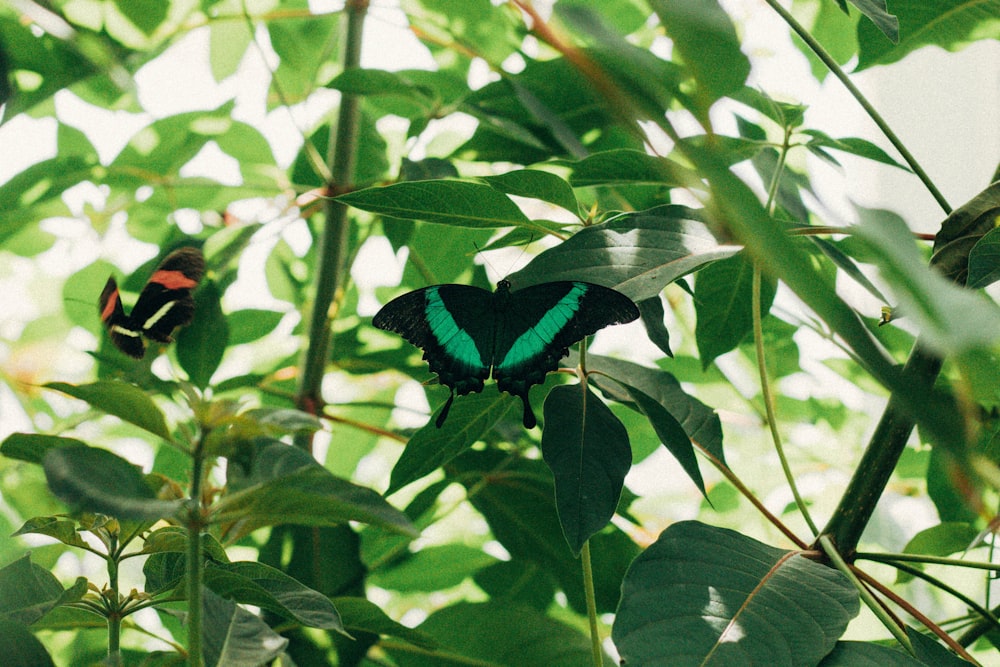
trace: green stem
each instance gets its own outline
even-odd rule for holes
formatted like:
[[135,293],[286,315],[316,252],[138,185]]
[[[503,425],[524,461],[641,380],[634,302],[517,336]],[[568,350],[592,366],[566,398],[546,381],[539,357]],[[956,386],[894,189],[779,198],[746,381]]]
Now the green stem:
[[849,579],[855,587],[864,602],[874,614],[910,654],[914,655],[914,650],[905,630],[896,623],[883,608],[868,589],[857,577],[854,572],[837,550],[835,545],[828,536],[821,536],[818,541],[823,551],[837,569]]
[[781,17],[844,86],[879,128],[946,213],[950,213],[952,209],[950,205],[918,162],[880,114],[851,80],[835,60],[817,40],[776,0],[764,0]]
[[[822,532],[826,535],[830,535],[840,552],[852,560],[863,530],[867,525],[915,426],[915,419],[900,407],[896,397],[891,397],[859,463],[829,522]],[[932,386],[942,366],[941,358],[928,351],[918,343],[914,348],[903,370],[904,381],[911,380],[918,386]]]
[[[328,188],[329,198],[325,206],[325,225],[322,233],[317,264],[316,291],[309,323],[308,347],[305,355],[296,402],[303,409],[317,415],[322,408],[321,385],[329,352],[331,308],[343,287],[349,250],[349,224],[346,206],[332,198],[337,195],[350,190],[353,184],[360,115],[360,98],[345,93],[341,98],[335,138],[329,142],[328,159],[331,165],[332,180]],[[347,36],[345,41],[344,70],[357,68],[360,64],[363,24],[368,5],[367,0],[351,0],[346,4],[347,24]],[[308,442],[296,441],[302,447]]]
[[754,267],[752,290],[752,318],[758,370],[767,423],[769,428],[776,453],[797,507],[814,536],[820,533],[798,488],[786,455],[778,428],[773,396],[767,372],[762,326],[761,299],[761,271]]
[[191,490],[186,520],[188,533],[187,572],[188,592],[188,663],[190,667],[199,667],[203,664],[202,641],[202,599],[203,565],[201,557],[202,547],[202,533],[203,526],[201,500],[201,487],[204,473],[203,438],[198,443],[193,453],[192,479]]
[[113,532],[110,536],[108,552],[106,556],[109,581],[109,593],[112,597],[107,618],[108,630],[108,664],[114,667],[121,665],[120,641],[122,617],[122,601],[119,590],[118,561],[118,538]]
[[603,667],[603,654],[597,616],[595,591],[589,543],[588,539],[583,545],[581,552],[581,565],[583,574],[585,595],[590,629],[593,663],[594,667]]

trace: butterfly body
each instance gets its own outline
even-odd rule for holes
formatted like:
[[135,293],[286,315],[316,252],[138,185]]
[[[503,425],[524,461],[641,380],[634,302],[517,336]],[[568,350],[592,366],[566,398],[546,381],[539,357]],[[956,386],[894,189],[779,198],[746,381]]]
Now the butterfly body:
[[201,280],[205,270],[205,263],[201,251],[192,247],[183,247],[169,254],[157,267],[142,290],[131,312],[126,315],[122,304],[118,287],[114,277],[109,277],[99,300],[100,317],[114,345],[124,353],[135,358],[143,358],[145,351],[144,337],[157,342],[168,343],[172,341],[172,333],[175,328],[189,324],[194,316],[194,303],[192,292]]
[[404,294],[387,304],[372,320],[375,327],[395,332],[422,349],[430,368],[453,392],[436,421],[439,427],[443,424],[454,396],[481,391],[491,374],[500,390],[521,398],[524,408],[523,424],[530,429],[537,423],[527,396],[532,385],[544,382],[546,374],[555,369],[572,344],[608,325],[632,321],[639,316],[637,307],[631,300],[615,290],[582,281],[563,281],[543,283],[512,292],[508,281],[502,279],[494,292],[467,285],[435,285]]

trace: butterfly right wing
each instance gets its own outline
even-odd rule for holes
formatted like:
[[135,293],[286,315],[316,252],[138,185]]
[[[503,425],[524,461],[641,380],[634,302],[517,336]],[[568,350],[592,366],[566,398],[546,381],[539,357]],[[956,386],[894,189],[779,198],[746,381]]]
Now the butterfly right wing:
[[492,362],[493,313],[491,305],[491,293],[480,288],[464,285],[436,285],[407,293],[389,302],[373,317],[372,324],[377,328],[395,332],[424,351],[423,358],[428,362],[430,370],[438,375],[440,382],[460,395],[481,391],[489,375]]

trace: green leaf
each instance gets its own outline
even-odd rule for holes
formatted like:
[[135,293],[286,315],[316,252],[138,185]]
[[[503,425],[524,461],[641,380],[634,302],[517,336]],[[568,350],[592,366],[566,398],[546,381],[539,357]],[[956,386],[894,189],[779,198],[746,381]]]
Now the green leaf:
[[52,450],[67,447],[73,447],[88,446],[78,439],[49,435],[26,433],[13,433],[5,439],[0,448],[0,453],[10,458],[38,464],[42,463],[46,453]]
[[[723,437],[720,419],[713,409],[686,393],[674,376],[660,369],[650,368],[626,361],[588,353],[587,360],[588,371],[598,371],[612,378],[608,379],[600,374],[594,373],[588,378],[608,395],[624,403],[631,402],[630,389],[636,389],[652,399],[679,422],[689,438],[724,464]],[[682,463],[689,458],[684,452],[682,441],[671,438],[669,442],[682,447],[676,453],[670,444],[664,443]],[[688,470],[693,480],[698,481],[695,472]],[[624,391],[615,380],[628,385]],[[664,427],[664,435],[670,435],[669,427]],[[570,363],[575,363],[575,357],[571,356]]]
[[213,280],[206,280],[195,295],[195,317],[190,325],[181,329],[177,335],[177,346],[176,351],[179,364],[187,373],[192,383],[200,389],[206,388],[209,384],[212,376],[220,364],[228,343],[229,333],[226,318],[221,308],[221,293]]
[[550,391],[544,403],[544,429],[542,439],[542,454],[554,477],[557,510],[564,535],[574,554],[578,555],[589,538],[607,525],[617,508],[625,477],[631,467],[632,455],[627,431],[606,405],[584,385],[559,385]]
[[991,347],[1000,338],[1000,309],[981,294],[957,286],[927,266],[919,252],[908,227],[898,216],[885,212],[861,210],[862,222],[855,229],[858,236],[866,242],[874,253],[874,261],[879,268],[882,278],[890,284],[900,304],[900,311],[916,322],[922,341],[942,355],[949,356]]
[[115,6],[127,19],[147,36],[151,36],[161,24],[167,16],[170,5],[159,0],[115,0]]
[[[962,522],[945,522],[920,531],[912,538],[903,549],[903,553],[942,557],[957,553],[963,552],[974,545],[978,532],[971,524]],[[902,571],[898,571],[896,579],[896,583],[904,583],[913,579],[915,575]],[[907,563],[914,567],[922,567],[921,563]]]
[[339,52],[339,40],[343,15],[337,12],[311,14],[307,11],[293,12],[279,20],[262,22],[268,32],[271,46],[279,58],[279,65],[273,74],[271,88],[268,95],[269,109],[279,105],[293,105],[302,101],[319,85],[323,85],[334,72],[328,65],[328,54]]
[[282,320],[285,314],[278,311],[258,309],[243,309],[232,312],[226,317],[229,336],[228,345],[246,344],[261,339],[274,330]]
[[[872,24],[878,28],[893,44],[897,43],[899,39],[899,20],[897,16],[888,12],[886,0],[850,0],[861,12],[871,20]],[[843,11],[847,11],[845,0],[837,0],[844,4]],[[893,2],[893,6],[896,10],[897,3]]]
[[729,17],[715,0],[704,0],[700,2],[671,2],[667,0],[652,0],[650,4],[673,43],[674,48],[695,79],[702,102],[703,111],[707,111],[712,102],[741,88],[750,72],[750,62],[742,52],[736,31]]
[[205,665],[254,665],[267,664],[283,652],[289,640],[275,633],[262,619],[214,593],[210,588],[202,587],[203,636]]
[[928,663],[915,659],[903,650],[873,643],[857,641],[838,641],[833,650],[819,663],[819,667],[935,667],[935,663]]
[[437,648],[438,644],[432,637],[418,630],[409,628],[391,619],[376,605],[367,599],[359,597],[336,597],[331,599],[340,612],[344,625],[349,631],[361,633],[365,632],[402,639],[418,647],[430,650]]
[[399,562],[373,571],[367,581],[381,588],[409,593],[418,592],[433,592],[455,587],[481,570],[500,561],[480,549],[456,543],[425,547],[407,556]]
[[1000,228],[995,228],[980,238],[969,253],[967,287],[974,289],[985,287],[1000,279]]
[[682,186],[690,183],[693,177],[689,169],[670,159],[652,155],[640,150],[620,148],[598,152],[576,161],[559,161],[555,163],[569,166],[572,170],[569,182],[573,187],[608,186],[631,184],[647,184],[673,186]]
[[624,579],[622,599],[611,634],[625,664],[671,664],[675,662],[733,664],[814,664],[830,652],[860,607],[857,593],[845,576],[798,553],[775,548],[732,531],[687,520],[668,527],[635,561]]
[[[404,667],[437,667],[444,664],[516,665],[520,667],[578,667],[593,662],[589,640],[578,631],[534,609],[491,602],[479,603],[459,603],[434,612],[417,628],[439,641],[447,650],[437,654],[422,655],[391,650],[392,655]],[[611,664],[610,659],[605,657],[605,664]]]
[[369,188],[341,195],[336,199],[343,203],[365,211],[398,218],[421,220],[432,223],[478,228],[488,228],[527,225],[531,222],[518,207],[505,195],[488,185],[454,180],[434,180],[401,182],[386,186]]
[[49,570],[31,562],[29,553],[0,569],[0,618],[6,618],[27,625],[35,622],[56,606],[79,600],[87,590],[87,580],[83,577],[78,577],[72,587],[64,590],[61,584]]
[[25,624],[19,623],[14,620],[0,616],[0,634],[4,639],[4,664],[8,667],[56,667],[54,662],[42,643],[35,637]]
[[818,130],[808,129],[802,132],[812,138],[806,145],[811,148],[815,147],[830,148],[899,168],[909,172],[910,168],[906,165],[896,160],[877,145],[865,139],[851,137],[836,139]]
[[586,227],[562,243],[540,254],[528,266],[508,277],[516,289],[543,282],[559,280],[585,280],[617,289],[636,301],[658,296],[664,287],[705,264],[732,255],[738,251],[737,247],[720,245],[692,210],[681,206],[669,205],[638,213],[621,215],[606,223]]
[[452,407],[449,418],[441,428],[436,427],[433,419],[411,437],[392,471],[386,495],[390,495],[408,484],[421,478],[447,463],[470,447],[492,429],[509,410],[517,399],[507,394],[500,394],[493,385],[482,392],[458,397]]
[[149,485],[138,467],[106,450],[84,446],[51,449],[45,456],[43,463],[48,484],[53,493],[73,509],[106,514],[122,519],[160,519],[174,516],[182,505],[182,501],[169,501],[157,500],[155,492]]
[[[697,318],[695,333],[703,368],[707,368],[717,357],[736,348],[753,328],[752,289],[754,267],[743,252],[703,267],[697,274],[695,280],[694,302]],[[762,317],[767,315],[777,291],[777,283],[772,277],[761,276],[761,301]]]
[[[571,607],[580,613],[586,613],[587,605],[580,582],[580,562],[557,536],[562,532],[555,504],[555,489],[551,472],[543,461],[511,457],[507,452],[471,450],[452,461],[446,469],[448,481],[461,484],[470,491],[467,499],[487,521],[493,536],[510,554],[513,560],[527,563],[551,576],[565,593]],[[591,539],[590,548],[595,570],[594,582],[596,603],[599,613],[612,613],[619,601],[621,578],[639,551],[634,542],[613,524]]]
[[[858,70],[899,61],[911,52],[928,45],[935,45],[950,51],[957,51],[976,41],[1000,38],[1000,4],[995,0],[938,0],[932,3],[921,0],[892,0],[892,11],[898,19],[898,42],[884,26],[886,22],[878,23],[860,22],[858,30],[859,53]],[[874,2],[867,0],[854,4],[872,6]]]
[[707,493],[690,437],[686,433],[682,424],[666,409],[662,403],[636,388],[625,384],[626,390],[641,412],[646,416],[660,441],[681,465],[685,471],[701,492],[707,498]]
[[148,395],[136,386],[122,382],[112,381],[100,381],[91,384],[75,385],[60,382],[46,383],[45,387],[64,393],[84,401],[97,409],[126,421],[168,441],[173,441],[162,412]]
[[668,357],[674,357],[670,345],[670,337],[669,332],[664,322],[665,313],[661,299],[657,296],[641,300],[637,302],[642,323],[649,339]]
[[346,635],[337,610],[327,597],[303,584],[279,570],[258,562],[241,561],[237,562],[212,564],[204,569],[205,584],[220,596],[238,603],[254,605],[306,626],[336,631]]
[[570,184],[555,174],[535,169],[522,169],[508,172],[500,175],[483,177],[488,184],[506,194],[537,199],[559,206],[575,215],[579,215],[579,204]]
[[245,535],[260,527],[287,524],[314,526],[333,526],[352,521],[373,524],[402,534],[417,535],[416,531],[407,517],[389,504],[376,492],[336,477],[314,461],[304,466],[299,457],[305,453],[281,442],[267,448],[259,457],[267,460],[251,478],[255,483],[223,497],[212,509],[211,520],[217,523],[235,523],[228,535]]
[[52,537],[69,546],[87,549],[88,545],[83,539],[77,530],[77,523],[72,520],[52,516],[54,517],[36,517],[29,520],[17,531],[12,535],[38,534]]

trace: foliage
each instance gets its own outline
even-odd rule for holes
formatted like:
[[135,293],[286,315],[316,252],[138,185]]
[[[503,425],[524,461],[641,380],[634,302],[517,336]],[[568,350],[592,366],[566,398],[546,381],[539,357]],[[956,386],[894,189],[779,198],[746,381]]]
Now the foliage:
[[[781,102],[748,81],[755,64],[744,52],[742,26],[715,1],[558,0],[548,15],[527,0],[403,0],[401,14],[357,0],[334,12],[303,2],[25,2],[0,7],[0,135],[8,142],[48,132],[50,153],[14,163],[0,189],[0,239],[8,273],[0,527],[19,538],[0,544],[0,625],[9,664],[576,665],[621,659],[627,664],[946,665],[993,659],[1000,628],[990,590],[997,511],[1000,309],[984,289],[1000,275],[996,252],[1000,186],[981,174],[982,192],[954,210],[906,146],[842,68],[894,67],[928,44],[953,51],[1000,35],[995,2],[796,0],[792,12],[772,0],[766,4],[807,55],[817,80],[832,74],[883,133],[878,142],[811,125],[805,104]],[[642,322],[603,331],[531,394],[544,408],[539,429],[523,430],[515,399],[494,389],[459,398],[440,430],[425,413],[445,400],[414,348],[370,325],[374,311],[398,293],[437,283],[490,284],[480,257],[519,287],[566,278],[615,287],[639,304]],[[209,267],[192,325],[136,363],[108,344],[95,309],[102,284],[114,272],[125,295],[136,295],[163,253],[181,244],[202,247]],[[919,234],[891,211],[857,208],[848,227],[819,203],[817,181],[875,165],[920,182],[941,206],[936,235]],[[365,20],[383,29],[404,20],[427,62],[390,71],[361,65]],[[884,508],[905,502],[925,518],[919,531]],[[923,90],[891,104],[920,105]]]

